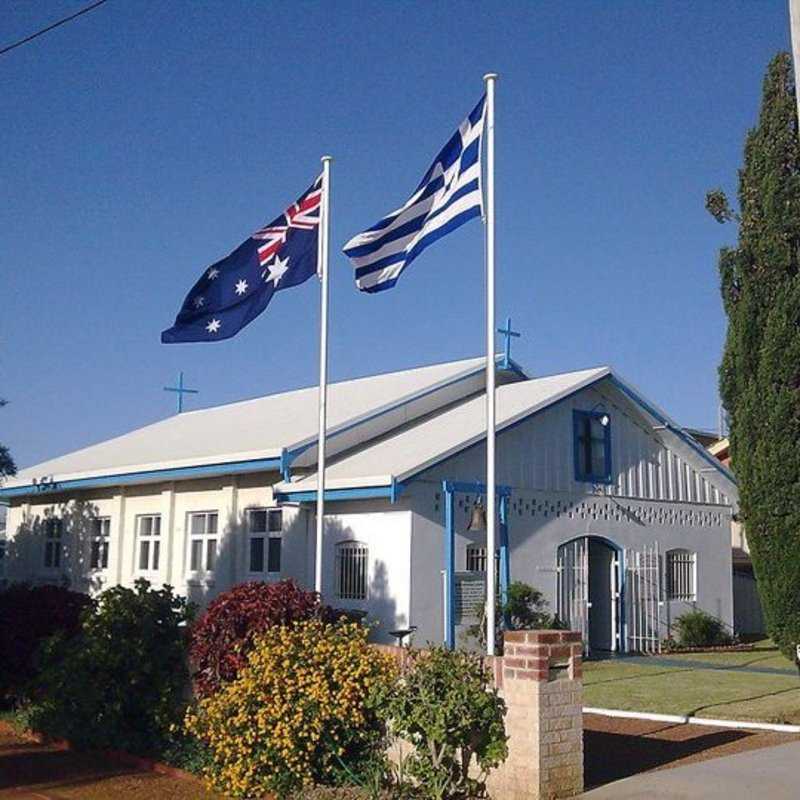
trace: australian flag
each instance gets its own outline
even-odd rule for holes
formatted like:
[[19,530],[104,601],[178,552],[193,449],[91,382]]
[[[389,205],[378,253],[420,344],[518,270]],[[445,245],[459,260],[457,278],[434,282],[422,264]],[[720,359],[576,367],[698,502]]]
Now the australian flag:
[[322,189],[320,176],[301,197],[273,222],[257,231],[228,256],[209,267],[188,293],[172,327],[161,333],[161,343],[198,342],[215,341],[232,337],[265,310],[275,292],[302,284],[317,271],[317,249],[321,210]]

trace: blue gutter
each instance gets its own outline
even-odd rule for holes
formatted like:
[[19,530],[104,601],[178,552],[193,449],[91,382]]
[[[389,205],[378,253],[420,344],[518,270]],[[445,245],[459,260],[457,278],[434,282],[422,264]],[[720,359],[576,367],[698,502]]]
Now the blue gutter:
[[[282,449],[279,459],[268,459],[158,470],[102,476],[57,482],[45,486],[32,484],[0,490],[0,504],[7,505],[10,498],[71,490],[94,488],[216,475],[235,474],[252,470],[278,470],[286,482],[291,481],[291,465],[298,456],[318,443],[315,439],[292,450]],[[341,434],[405,405],[480,374],[484,366],[470,372],[446,381],[417,394],[410,395],[397,402],[328,434],[330,438]],[[517,363],[511,359],[507,367],[501,365],[499,356],[496,363],[524,379],[529,378]],[[393,482],[389,495],[368,495],[371,496],[387,496],[394,502],[399,491]]]
[[[391,484],[382,486],[357,487],[338,489],[326,489],[324,493],[324,501],[340,501],[374,499],[388,499],[394,504],[404,487],[393,479]],[[305,490],[301,491],[293,491],[275,492],[275,498],[280,502],[292,502],[296,503],[315,502],[317,498],[317,490]]]
[[34,484],[0,489],[0,501],[29,495],[36,496],[66,491],[164,481],[169,481],[190,478],[236,474],[255,471],[279,471],[282,467],[282,458],[269,458],[186,467],[113,474],[113,475],[67,480],[44,484]]

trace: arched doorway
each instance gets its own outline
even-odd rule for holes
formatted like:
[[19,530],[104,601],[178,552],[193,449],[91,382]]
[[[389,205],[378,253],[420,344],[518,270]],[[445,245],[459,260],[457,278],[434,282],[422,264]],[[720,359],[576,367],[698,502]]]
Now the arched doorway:
[[621,563],[620,550],[613,542],[601,536],[585,535],[564,543],[557,549],[557,611],[559,619],[571,629],[581,632],[584,643],[584,650],[587,655],[618,652],[620,648],[621,592]]

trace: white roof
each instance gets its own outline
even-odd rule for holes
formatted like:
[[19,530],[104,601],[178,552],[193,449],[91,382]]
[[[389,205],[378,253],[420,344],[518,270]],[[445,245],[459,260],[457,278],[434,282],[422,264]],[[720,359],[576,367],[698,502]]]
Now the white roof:
[[[7,481],[6,488],[29,485],[34,477],[52,476],[56,481],[250,460],[279,458],[284,450],[300,449],[316,443],[318,390],[315,386],[297,390],[179,414],[120,436],[24,469],[14,478]],[[483,388],[484,358],[475,358],[330,384],[328,392],[328,435],[374,420],[378,416],[447,386],[447,401],[452,402],[454,392],[468,394]],[[470,376],[482,382],[474,387]]]
[[[394,479],[399,482],[486,437],[485,392],[456,406],[406,428],[328,464],[326,471],[326,490],[390,485]],[[612,373],[608,366],[585,370],[532,379],[526,381],[499,386],[496,395],[496,427],[500,430],[580,389]],[[283,493],[317,491],[317,476],[313,474],[276,486],[276,491]]]

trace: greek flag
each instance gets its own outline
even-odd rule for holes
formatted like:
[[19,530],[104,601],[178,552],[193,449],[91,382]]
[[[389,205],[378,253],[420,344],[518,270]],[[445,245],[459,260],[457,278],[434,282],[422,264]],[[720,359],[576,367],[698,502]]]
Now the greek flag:
[[390,213],[370,228],[351,239],[343,249],[355,267],[356,286],[362,291],[373,293],[392,288],[401,274],[427,246],[482,212],[481,167],[480,157],[485,101],[485,94],[437,156],[410,199],[400,208]]

